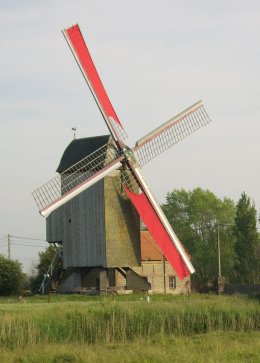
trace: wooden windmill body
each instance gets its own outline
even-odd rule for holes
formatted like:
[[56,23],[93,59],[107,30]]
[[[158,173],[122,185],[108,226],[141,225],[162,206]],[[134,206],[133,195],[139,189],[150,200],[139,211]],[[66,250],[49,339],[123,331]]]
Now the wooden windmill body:
[[[47,241],[54,242],[60,241],[63,245],[63,267],[94,267],[98,266],[106,268],[118,266],[136,266],[140,264],[140,220],[129,199],[124,193],[118,180],[120,176],[120,170],[116,170],[51,213],[47,218]],[[88,138],[75,140],[66,148],[57,171],[61,173],[67,169],[67,164],[66,160],[70,159],[71,153],[75,155],[72,166],[77,160],[77,150],[79,147],[87,152],[89,144],[98,139],[108,141],[109,136],[105,137]]]

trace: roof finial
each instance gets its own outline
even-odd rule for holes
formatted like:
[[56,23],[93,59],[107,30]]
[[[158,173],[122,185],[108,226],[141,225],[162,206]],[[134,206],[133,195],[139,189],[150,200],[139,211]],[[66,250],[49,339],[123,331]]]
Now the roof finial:
[[72,129],[74,132],[74,141],[76,138],[76,126],[74,127],[72,127]]

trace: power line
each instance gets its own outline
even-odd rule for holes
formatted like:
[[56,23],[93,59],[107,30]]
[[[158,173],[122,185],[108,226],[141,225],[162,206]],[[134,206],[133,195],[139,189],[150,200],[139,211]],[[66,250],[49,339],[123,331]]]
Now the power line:
[[20,236],[16,236],[8,234],[5,236],[1,236],[0,239],[3,242],[0,244],[0,248],[6,248],[7,245],[7,252],[9,260],[11,257],[11,245],[18,246],[32,247],[41,249],[42,248],[46,248],[47,246],[48,245],[37,244],[37,241],[48,243],[46,240],[37,238],[28,237]]
[[[234,224],[216,223],[216,224],[216,225],[235,228],[238,226]],[[255,229],[260,230],[260,227],[255,226],[251,226],[247,225],[245,227],[248,229]]]
[[29,240],[35,240],[44,242],[48,243],[49,242],[43,239],[28,237],[16,236],[10,235],[10,237],[15,238]]
[[28,244],[18,243],[12,242],[12,245],[22,246],[33,247],[41,248],[45,248],[47,246],[39,245],[34,245],[30,244],[32,245]]
[[[41,242],[38,241],[32,241],[28,240],[30,241],[25,240],[23,241],[24,240],[19,240],[16,238],[12,238],[12,242],[21,243],[29,243],[30,245],[34,245],[36,242],[36,244]],[[47,246],[46,244],[45,246]]]

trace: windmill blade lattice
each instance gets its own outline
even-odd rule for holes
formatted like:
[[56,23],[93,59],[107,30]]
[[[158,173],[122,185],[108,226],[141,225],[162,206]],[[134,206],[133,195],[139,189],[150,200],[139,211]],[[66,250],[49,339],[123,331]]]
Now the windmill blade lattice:
[[174,117],[164,124],[137,142],[134,151],[140,166],[142,166],[175,144],[210,122],[209,116],[205,110],[201,101],[200,101],[195,104],[181,113]]
[[82,183],[87,181],[90,177],[103,170],[105,166],[109,166],[114,161],[118,161],[119,153],[118,149],[111,143],[109,143],[104,145],[63,172],[50,180],[50,181],[33,191],[33,196],[41,212],[53,203],[64,196]]

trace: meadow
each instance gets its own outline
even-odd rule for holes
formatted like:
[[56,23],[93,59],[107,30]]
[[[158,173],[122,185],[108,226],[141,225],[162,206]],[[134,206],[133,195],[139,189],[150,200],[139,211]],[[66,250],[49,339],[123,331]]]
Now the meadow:
[[15,298],[0,298],[0,361],[21,363],[52,362],[125,362],[137,363],[148,362],[239,362],[260,362],[260,305],[258,300],[240,296],[190,295],[190,297],[182,296],[152,295],[148,303],[146,295],[133,295],[124,296],[111,296],[91,297],[79,295],[65,295],[37,296],[26,298],[26,303]]

